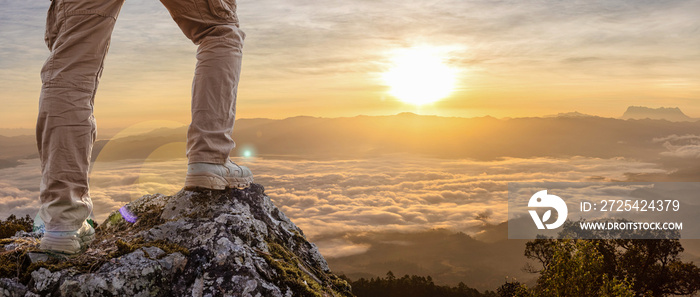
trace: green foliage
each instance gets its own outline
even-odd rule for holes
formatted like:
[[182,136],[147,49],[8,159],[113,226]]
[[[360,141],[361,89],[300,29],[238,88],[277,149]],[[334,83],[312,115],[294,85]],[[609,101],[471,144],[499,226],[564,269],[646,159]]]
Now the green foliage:
[[378,277],[369,279],[361,278],[351,283],[353,293],[359,297],[472,297],[495,296],[495,293],[489,292],[482,294],[477,290],[469,287],[462,283],[455,287],[435,285],[430,276],[425,277],[413,275],[412,276],[406,275],[400,278],[395,277],[392,271],[388,271],[385,278]]
[[[539,296],[656,296],[691,295],[700,290],[700,269],[695,264],[680,261],[680,254],[684,250],[678,239],[605,239],[583,240],[539,238],[526,244],[525,256],[541,263],[542,270],[531,270],[541,274],[533,291]],[[560,234],[570,236],[576,231],[569,222]],[[594,234],[594,237],[609,238],[606,234]]]
[[320,292],[324,292],[329,293],[333,296],[352,296],[349,286],[345,280],[335,277],[329,277],[328,282],[331,286],[326,286],[320,283],[305,270],[310,268],[305,267],[297,256],[287,250],[279,244],[274,242],[268,242],[269,250],[269,254],[265,253],[261,253],[261,255],[276,273],[276,282],[288,287],[299,296],[306,297],[321,297]]
[[8,238],[14,236],[16,232],[21,231],[32,232],[33,220],[27,214],[25,217],[17,218],[13,213],[5,220],[0,222],[0,239]]
[[[122,239],[118,239],[113,243],[117,248],[115,251],[105,256],[100,255],[82,254],[70,257],[66,257],[55,255],[48,258],[49,260],[32,263],[28,257],[28,253],[33,252],[41,252],[36,248],[26,248],[0,252],[0,278],[18,278],[23,284],[27,284],[31,278],[31,272],[41,268],[45,268],[53,272],[70,268],[78,272],[93,272],[98,269],[101,265],[110,259],[122,256],[143,247],[157,247],[166,252],[159,257],[178,252],[186,256],[189,255],[189,250],[177,244],[161,240],[144,242],[140,237],[128,242]],[[6,244],[16,243],[27,239],[2,239],[0,242],[0,251]]]
[[533,295],[531,293],[526,286],[516,281],[510,282],[506,281],[506,283],[499,287],[497,291],[499,297],[528,297]]
[[549,265],[541,271],[541,275],[537,282],[535,290],[537,296],[635,296],[630,289],[631,285],[626,279],[620,280],[606,273],[604,269],[605,265],[604,258],[601,253],[597,250],[595,242],[583,240],[573,240],[565,239],[553,247]]
[[351,285],[349,284],[348,280],[334,274],[329,274],[328,276],[332,287],[334,291],[338,293],[339,296],[344,296],[349,297],[354,296],[351,289]]

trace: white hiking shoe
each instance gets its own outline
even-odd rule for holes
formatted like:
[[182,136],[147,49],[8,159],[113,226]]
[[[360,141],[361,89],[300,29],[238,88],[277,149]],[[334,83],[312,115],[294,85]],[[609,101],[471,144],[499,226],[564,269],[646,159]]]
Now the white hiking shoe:
[[45,231],[40,243],[40,249],[48,252],[52,252],[69,255],[75,255],[87,249],[88,244],[94,240],[95,236],[95,230],[86,220],[80,229],[73,231]]
[[252,173],[247,167],[238,165],[228,159],[224,165],[207,163],[195,163],[189,164],[184,188],[189,189],[197,187],[218,190],[223,190],[227,188],[247,188],[253,181],[253,177]]

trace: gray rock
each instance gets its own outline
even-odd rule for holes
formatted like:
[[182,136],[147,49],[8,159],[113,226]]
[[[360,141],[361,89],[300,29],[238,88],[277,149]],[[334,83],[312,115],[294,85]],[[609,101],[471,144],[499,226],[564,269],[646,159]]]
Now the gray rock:
[[38,239],[19,234],[7,242],[0,243],[6,252],[4,261],[17,260],[19,272],[0,275],[0,296],[157,296],[352,296],[349,285],[332,273],[317,247],[305,239],[303,232],[278,209],[265,194],[262,186],[254,184],[248,189],[181,191],[172,196],[148,195],[130,203],[123,208],[139,219],[133,223],[127,222],[118,211],[111,214],[106,221],[97,228],[97,238],[87,253],[65,260],[52,258],[29,266],[29,253],[37,251]]

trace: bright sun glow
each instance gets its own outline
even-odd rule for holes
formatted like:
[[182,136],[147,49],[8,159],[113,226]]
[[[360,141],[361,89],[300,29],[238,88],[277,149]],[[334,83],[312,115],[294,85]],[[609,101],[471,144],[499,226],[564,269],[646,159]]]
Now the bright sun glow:
[[404,102],[419,105],[431,103],[446,97],[451,94],[454,89],[456,78],[456,71],[445,64],[446,56],[437,49],[429,47],[417,47],[398,52],[392,60],[393,66],[388,72],[384,73],[383,78],[386,83],[390,88],[390,94]]

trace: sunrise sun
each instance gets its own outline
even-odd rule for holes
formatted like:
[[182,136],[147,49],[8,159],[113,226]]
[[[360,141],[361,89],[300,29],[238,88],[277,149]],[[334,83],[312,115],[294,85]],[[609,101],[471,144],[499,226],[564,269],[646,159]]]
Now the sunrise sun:
[[392,61],[392,67],[382,75],[385,82],[390,88],[389,93],[403,102],[418,105],[432,103],[446,97],[451,94],[454,88],[456,77],[455,70],[450,67],[445,63],[447,58],[444,54],[434,48],[426,47],[418,47],[403,50],[394,54]]

